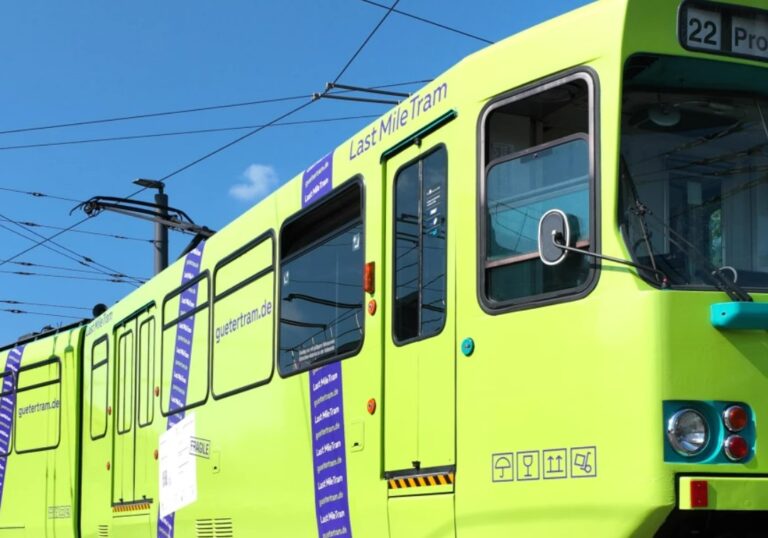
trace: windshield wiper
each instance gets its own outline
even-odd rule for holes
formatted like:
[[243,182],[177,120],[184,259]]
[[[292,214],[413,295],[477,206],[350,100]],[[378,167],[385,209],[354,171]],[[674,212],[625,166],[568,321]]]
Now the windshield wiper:
[[658,281],[659,274],[663,275],[661,282],[662,285],[668,283],[668,278],[658,269],[651,244],[646,222],[645,216],[651,212],[646,205],[639,200],[637,190],[628,168],[625,158],[622,155],[620,159],[621,174],[621,178],[628,186],[633,198],[634,207],[630,211],[636,216],[640,226],[642,237],[646,247],[654,274]]
[[[645,217],[649,216],[662,227],[664,237],[686,254],[693,255],[702,261],[708,268],[708,274],[715,287],[727,294],[732,301],[743,302],[752,302],[753,298],[748,292],[735,283],[736,273],[732,268],[717,267],[694,245],[681,234],[670,227],[665,221],[658,217],[640,200],[626,161],[622,155],[621,159],[622,177],[629,185],[634,201],[634,207],[632,211],[638,218],[643,238],[647,248],[652,266],[656,269],[656,263],[649,238]],[[725,270],[733,270],[734,280],[727,278],[725,274]]]
[[701,251],[681,234],[673,229],[665,222],[661,219],[651,214],[655,221],[665,230],[667,239],[681,250],[688,254],[693,254],[707,266],[710,278],[717,288],[724,292],[734,301],[752,302],[754,300],[749,293],[738,285],[735,281],[737,272],[733,269],[734,276],[734,280],[728,279],[725,275],[725,270],[731,270],[732,268],[718,267],[711,262]]

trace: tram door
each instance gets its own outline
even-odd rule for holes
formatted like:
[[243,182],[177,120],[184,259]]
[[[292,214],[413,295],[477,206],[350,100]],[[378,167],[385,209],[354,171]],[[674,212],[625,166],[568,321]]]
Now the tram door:
[[155,353],[155,328],[154,307],[115,327],[115,370],[112,490],[112,504],[116,514],[131,513],[132,517],[115,526],[116,532],[121,527],[149,524],[149,510],[152,499],[150,494],[157,472],[154,458],[149,425],[154,417]]
[[385,317],[384,372],[385,382],[384,405],[384,473],[388,486],[388,505],[391,536],[454,536],[454,517],[453,500],[455,469],[455,323],[453,259],[447,247],[447,236],[451,227],[447,217],[448,199],[448,157],[446,147],[441,144],[413,146],[386,160],[386,268],[388,308]]

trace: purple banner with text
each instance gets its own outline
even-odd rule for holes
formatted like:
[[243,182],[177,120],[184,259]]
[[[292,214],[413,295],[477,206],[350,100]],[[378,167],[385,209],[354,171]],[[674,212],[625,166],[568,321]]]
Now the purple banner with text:
[[2,388],[0,394],[0,505],[1,507],[8,462],[8,455],[11,449],[11,435],[15,413],[16,404],[15,383],[23,354],[24,346],[20,346],[9,350],[4,369],[4,375],[2,379]]
[[332,176],[333,154],[332,152],[319,160],[305,171],[302,178],[302,207],[308,206],[316,199],[320,198],[332,190]]
[[316,514],[319,538],[352,537],[349,512],[344,423],[341,364],[336,362],[311,371],[309,376],[311,415]]
[[[177,322],[176,334],[171,381],[169,412],[186,407],[195,320],[194,315]],[[185,259],[181,282],[182,286],[192,280],[200,274],[202,255],[205,243],[201,243],[198,247],[189,252]],[[197,307],[199,282],[183,290],[179,297],[179,319]],[[157,534],[158,538],[173,538],[175,526],[175,512],[163,517],[158,516],[158,523]],[[184,418],[186,412],[182,410],[168,416],[166,430],[170,429]]]

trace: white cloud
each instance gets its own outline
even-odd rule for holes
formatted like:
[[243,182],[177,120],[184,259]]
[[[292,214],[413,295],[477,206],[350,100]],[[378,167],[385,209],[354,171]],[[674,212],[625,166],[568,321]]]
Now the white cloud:
[[243,177],[246,181],[232,186],[229,191],[229,194],[236,199],[244,201],[257,201],[269,194],[280,184],[279,179],[275,170],[272,166],[257,164],[251,164],[243,173]]

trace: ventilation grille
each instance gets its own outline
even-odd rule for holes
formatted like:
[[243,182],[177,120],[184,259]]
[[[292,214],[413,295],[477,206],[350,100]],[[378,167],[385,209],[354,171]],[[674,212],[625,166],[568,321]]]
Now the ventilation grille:
[[211,519],[196,519],[196,534],[197,538],[233,538],[234,535],[232,519],[230,518],[215,518]]
[[98,537],[101,538],[108,538],[109,536],[109,526],[107,525],[99,525],[98,528]]

